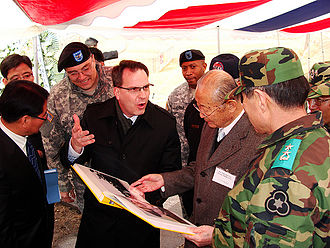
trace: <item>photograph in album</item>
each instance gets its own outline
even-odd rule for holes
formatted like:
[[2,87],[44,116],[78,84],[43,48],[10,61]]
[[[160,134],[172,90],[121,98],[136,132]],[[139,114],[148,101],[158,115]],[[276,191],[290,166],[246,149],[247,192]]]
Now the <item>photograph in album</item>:
[[123,211],[128,211],[140,218],[154,227],[170,231],[188,234],[194,234],[187,229],[195,226],[187,220],[168,210],[151,204],[148,202],[141,196],[132,190],[127,182],[112,176],[82,165],[74,164],[72,167],[81,178],[100,203],[123,209]]

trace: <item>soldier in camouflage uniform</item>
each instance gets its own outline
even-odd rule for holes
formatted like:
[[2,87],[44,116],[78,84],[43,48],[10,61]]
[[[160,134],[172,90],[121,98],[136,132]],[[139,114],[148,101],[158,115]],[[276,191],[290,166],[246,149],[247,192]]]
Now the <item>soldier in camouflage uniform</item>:
[[[207,65],[205,62],[205,57],[201,51],[193,49],[184,51],[184,52],[180,54],[179,61],[180,66],[182,70],[182,74],[186,81],[173,90],[168,99],[166,106],[167,111],[174,115],[176,119],[177,125],[177,130],[179,135],[181,147],[181,158],[183,167],[187,166],[189,154],[189,145],[185,134],[184,125],[184,117],[187,106],[191,103],[195,96],[197,81],[204,75]],[[184,217],[189,218],[192,210],[193,188],[181,195],[180,199],[182,202],[182,208]]]
[[[59,151],[62,146],[71,136],[71,131],[74,124],[72,117],[76,113],[80,119],[82,117],[87,105],[96,102],[102,102],[109,99],[113,96],[112,82],[111,75],[112,67],[103,67],[96,61],[86,45],[78,42],[72,42],[64,48],[60,56],[58,64],[58,71],[65,69],[66,73],[65,77],[51,89],[48,104],[48,110],[52,116],[52,121],[44,125],[41,130],[49,168],[57,168],[59,175],[59,184],[62,201],[68,202],[72,202],[69,192],[72,192],[72,186],[68,177],[68,170],[63,167],[59,158]],[[83,208],[83,194],[85,186],[76,174],[73,174],[73,180],[76,196],[76,202],[81,212]]]
[[167,101],[166,108],[169,112],[175,116],[177,123],[177,130],[179,135],[181,146],[181,152],[182,166],[186,166],[188,158],[189,152],[189,148],[187,140],[185,136],[184,127],[183,120],[184,122],[184,115],[186,108],[189,104],[194,98],[197,84],[197,81],[204,75],[206,68],[205,57],[201,51],[192,49],[184,52],[180,54],[179,62],[182,69],[182,74],[186,81],[173,90],[169,96]]
[[240,74],[242,85],[232,91],[227,97],[241,97],[244,108],[252,124],[258,132],[270,134],[259,147],[259,154],[251,164],[251,168],[238,184],[229,192],[222,206],[219,216],[215,222],[215,230],[213,236],[213,247],[324,247],[329,244],[329,209],[330,205],[329,190],[330,156],[330,136],[322,126],[320,112],[307,115],[304,107],[304,103],[309,89],[308,83],[304,76],[299,59],[291,49],[283,48],[271,48],[264,50],[259,50],[248,53],[240,60]]
[[310,84],[312,88],[308,96],[309,108],[313,111],[317,110],[322,112],[324,124],[325,128],[330,132],[330,61],[328,62],[322,62],[314,64],[310,72]]

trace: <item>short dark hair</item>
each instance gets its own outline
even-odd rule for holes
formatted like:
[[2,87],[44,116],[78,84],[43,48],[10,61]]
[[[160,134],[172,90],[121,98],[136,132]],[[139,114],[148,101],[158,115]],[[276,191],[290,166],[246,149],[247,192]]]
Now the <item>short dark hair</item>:
[[6,122],[11,123],[16,121],[25,115],[32,116],[36,116],[40,115],[43,111],[43,107],[49,95],[48,91],[43,88],[37,84],[31,82],[26,80],[13,80],[10,84],[6,85],[5,89],[0,97],[0,112],[1,116]]
[[28,56],[16,54],[13,54],[8,56],[1,62],[0,67],[1,73],[3,77],[7,79],[8,73],[10,69],[18,67],[19,65],[23,63],[26,64],[32,71],[32,63]]
[[89,47],[90,52],[94,55],[95,60],[97,60],[99,62],[104,62],[105,60],[103,53],[98,49],[94,47]]
[[114,86],[115,87],[117,86],[121,86],[123,82],[122,81],[122,77],[124,69],[129,69],[129,70],[134,72],[140,69],[140,70],[144,70],[146,73],[148,77],[149,75],[149,71],[148,69],[143,63],[135,61],[129,60],[123,60],[118,64],[120,65],[115,66],[112,71],[112,78]]
[[310,91],[310,86],[305,76],[300,76],[300,77],[289,80],[276,84],[264,86],[248,87],[243,91],[247,97],[252,97],[254,89],[258,89],[263,91],[269,95],[273,99],[274,99],[277,104],[284,108],[288,108],[299,107],[304,105],[308,95],[309,89]]

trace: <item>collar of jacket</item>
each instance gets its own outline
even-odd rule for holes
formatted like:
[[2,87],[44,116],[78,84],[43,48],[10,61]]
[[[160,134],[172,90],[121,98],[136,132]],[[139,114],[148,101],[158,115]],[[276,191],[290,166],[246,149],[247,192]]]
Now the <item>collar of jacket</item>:
[[[155,105],[148,101],[147,106],[145,110],[145,113],[137,117],[136,123],[141,122],[139,121],[144,121],[152,128],[155,126],[156,122],[156,118],[154,117],[155,109]],[[107,101],[106,102],[109,106],[102,109],[98,116],[99,119],[108,118],[117,118],[115,103],[118,100],[114,97],[113,97]]]
[[323,123],[322,122],[321,112],[314,112],[310,114],[309,114],[287,124],[280,128],[270,135],[259,145],[258,149],[262,149],[272,145],[284,139],[288,139],[291,136],[303,133],[307,131],[309,131],[322,127]]

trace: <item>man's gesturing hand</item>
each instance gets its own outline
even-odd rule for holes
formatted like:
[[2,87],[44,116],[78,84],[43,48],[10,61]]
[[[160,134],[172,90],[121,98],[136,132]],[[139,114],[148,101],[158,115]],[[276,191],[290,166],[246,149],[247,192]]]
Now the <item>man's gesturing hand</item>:
[[78,116],[75,113],[73,116],[74,121],[74,125],[72,129],[72,133],[71,144],[72,148],[78,153],[81,153],[83,147],[84,147],[95,142],[94,136],[93,134],[89,134],[89,131],[87,130],[83,131],[80,125],[80,121]]

